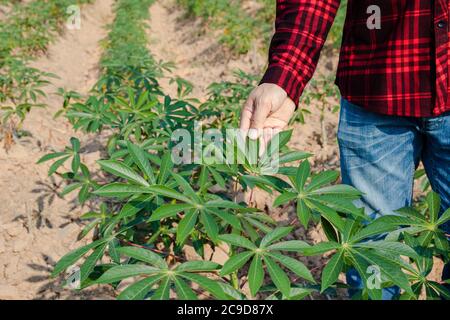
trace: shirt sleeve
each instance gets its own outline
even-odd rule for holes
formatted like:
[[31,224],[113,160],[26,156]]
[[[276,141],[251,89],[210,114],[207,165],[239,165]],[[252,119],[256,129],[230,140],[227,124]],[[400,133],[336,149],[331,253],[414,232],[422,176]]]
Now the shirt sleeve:
[[321,51],[340,5],[340,0],[277,0],[277,10],[275,26],[275,34],[272,39],[269,51],[269,65],[260,83],[271,83],[276,84],[283,88],[297,106],[302,93],[306,85],[313,75],[319,59]]

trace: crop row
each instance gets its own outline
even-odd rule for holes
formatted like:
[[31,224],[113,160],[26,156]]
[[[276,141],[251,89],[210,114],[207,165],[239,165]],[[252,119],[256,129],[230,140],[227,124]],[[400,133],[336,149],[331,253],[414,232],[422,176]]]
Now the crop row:
[[[269,42],[273,32],[273,26],[275,19],[275,0],[256,0],[252,2],[233,1],[223,0],[177,0],[178,3],[184,7],[189,16],[201,18],[207,26],[220,33],[219,41],[234,52],[240,54],[248,52],[254,43],[259,43],[260,47],[266,48]],[[339,48],[341,40],[341,32],[344,24],[347,1],[343,0],[334,24],[330,32],[330,42],[334,48]],[[249,8],[243,9],[247,4],[254,4]]]
[[[291,131],[280,132],[260,154],[259,142],[246,140],[247,150],[233,139],[222,141],[211,138],[235,127],[238,117],[237,105],[244,99],[255,79],[242,73],[238,75],[247,83],[240,87],[239,80],[211,86],[211,99],[197,107],[179,97],[174,98],[165,94],[157,82],[165,67],[154,60],[146,49],[145,26],[151,1],[131,0],[117,0],[116,18],[110,29],[102,62],[103,72],[91,95],[85,99],[72,92],[66,94],[63,112],[76,129],[86,132],[96,132],[108,136],[105,159],[97,161],[102,171],[94,173],[81,161],[81,142],[74,137],[66,150],[44,156],[39,162],[52,161],[49,174],[57,174],[68,182],[61,195],[78,190],[78,200],[95,208],[81,217],[89,222],[79,236],[84,237],[94,230],[94,241],[65,255],[55,266],[53,276],[59,275],[75,263],[80,265],[78,273],[81,289],[96,284],[111,284],[114,288],[124,279],[136,277],[119,295],[119,299],[170,299],[174,294],[180,299],[193,299],[206,296],[222,299],[242,299],[253,297],[275,299],[302,299],[315,292],[333,294],[340,285],[338,279],[341,272],[354,268],[361,274],[365,286],[359,298],[381,299],[381,288],[395,284],[402,288],[404,299],[416,299],[425,287],[429,299],[450,294],[441,284],[425,279],[431,271],[433,255],[443,255],[448,260],[448,241],[438,227],[450,219],[450,210],[438,219],[439,197],[431,192],[420,212],[411,208],[400,210],[399,215],[372,220],[353,204],[362,195],[350,186],[336,184],[340,173],[333,171],[311,172],[308,153],[290,150],[287,146],[291,136]],[[258,189],[277,194],[273,207],[296,206],[296,216],[287,227],[276,223],[268,214],[237,200],[238,192],[253,192]],[[306,227],[321,224],[327,237],[326,241],[314,245],[292,237],[293,227]],[[321,255],[329,252],[331,257],[319,280],[297,257]],[[228,260],[220,263],[211,261],[207,248],[218,251],[220,247],[228,253]],[[379,285],[371,286],[370,271],[374,265],[380,270]],[[200,259],[188,261],[186,250],[193,247]],[[274,162],[281,165],[277,173],[271,169]],[[197,151],[196,159],[191,158],[191,148]],[[187,140],[179,141],[183,134],[187,135]],[[177,155],[184,160],[177,163]]]
[[[45,96],[42,87],[48,84],[50,79],[56,76],[29,66],[29,62],[38,54],[46,51],[48,46],[62,30],[64,21],[68,16],[65,11],[74,2],[67,0],[59,1],[34,1],[25,4],[21,2],[13,2],[7,17],[0,25],[0,139],[4,140],[5,147],[8,148],[16,137],[21,134],[20,127],[30,109],[34,107],[45,107],[38,101],[39,96]],[[88,0],[80,0],[79,4],[90,2]]]
[[235,53],[245,53],[249,51],[255,36],[259,29],[256,21],[243,10],[240,1],[233,0],[229,1],[213,0],[203,0],[199,1],[191,0],[177,0],[177,2],[185,8],[188,16],[199,17],[209,26],[213,29],[220,32],[219,42],[224,44]]

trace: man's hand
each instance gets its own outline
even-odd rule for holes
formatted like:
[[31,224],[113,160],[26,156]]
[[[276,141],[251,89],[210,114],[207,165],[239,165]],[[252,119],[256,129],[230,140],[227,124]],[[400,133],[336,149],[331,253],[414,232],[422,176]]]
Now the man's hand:
[[253,90],[243,108],[241,115],[240,128],[244,133],[248,134],[249,138],[255,140],[261,137],[265,145],[276,134],[283,130],[288,124],[295,111],[295,103],[288,97],[286,92],[280,86],[273,84],[262,84]]

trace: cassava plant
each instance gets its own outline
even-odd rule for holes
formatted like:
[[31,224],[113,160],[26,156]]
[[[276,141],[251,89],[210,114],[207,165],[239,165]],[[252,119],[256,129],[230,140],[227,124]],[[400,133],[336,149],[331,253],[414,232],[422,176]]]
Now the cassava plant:
[[[331,170],[312,174],[308,159],[310,154],[288,148],[292,132],[280,132],[264,149],[258,142],[244,140],[249,149],[243,149],[226,140],[221,141],[221,147],[200,141],[200,162],[177,162],[173,160],[179,144],[172,137],[180,129],[192,134],[211,128],[223,134],[236,123],[239,113],[233,109],[226,121],[220,121],[220,113],[199,110],[179,96],[177,100],[165,95],[157,80],[161,69],[144,48],[146,44],[125,32],[142,30],[150,2],[119,0],[116,7],[117,18],[111,27],[106,53],[108,57],[102,76],[88,99],[66,103],[64,113],[76,128],[83,131],[108,134],[108,141],[103,158],[97,162],[101,171],[94,175],[89,173],[89,168],[76,159],[81,149],[74,140],[64,153],[48,156],[42,160],[54,161],[53,168],[61,168],[60,163],[72,159],[70,171],[60,175],[67,180],[66,192],[81,187],[83,195],[80,199],[98,206],[82,216],[89,223],[79,236],[85,238],[92,231],[93,241],[65,255],[54,267],[53,276],[59,275],[72,265],[79,265],[80,289],[99,284],[108,284],[117,289],[119,299],[248,299],[301,299],[346,287],[339,280],[339,275],[353,267],[364,280],[360,298],[381,299],[381,288],[396,285],[402,289],[402,299],[418,299],[423,288],[434,293],[431,298],[446,292],[444,286],[426,280],[430,266],[421,267],[424,260],[436,255],[448,260],[448,247],[443,243],[444,233],[438,228],[449,220],[449,210],[438,218],[440,205],[437,195],[431,194],[422,209],[401,209],[396,216],[388,216],[373,220],[354,204],[362,195],[354,188],[337,183],[338,173]],[[274,221],[268,213],[237,199],[238,192],[254,192],[259,190],[275,195],[274,207],[295,205],[296,217],[289,217],[289,226]],[[313,245],[295,237],[293,229],[320,226],[328,240]],[[212,100],[226,105],[230,101],[240,101],[246,88],[232,86],[231,90],[218,89]],[[332,255],[320,277],[299,260],[325,253]],[[139,47],[137,56],[122,65],[114,63],[115,51]],[[373,287],[368,272],[374,268],[379,270],[379,279]],[[215,260],[213,252],[223,250],[228,258],[222,261]],[[235,151],[233,161],[221,162],[229,150]],[[88,177],[89,187],[79,183],[82,177]],[[119,286],[126,278],[127,288],[118,290]],[[280,166],[274,171],[271,165],[275,159]],[[188,254],[193,249],[197,255]],[[123,19],[129,15],[134,19]]]
[[[8,150],[13,142],[23,134],[21,129],[23,121],[32,108],[45,107],[38,99],[46,96],[42,88],[50,83],[50,79],[56,77],[53,74],[31,67],[29,62],[39,54],[45,52],[50,44],[62,30],[63,23],[68,16],[67,7],[74,4],[72,0],[61,0],[57,1],[31,1],[26,3],[9,1],[10,8],[7,16],[0,25],[0,137],[4,142],[4,147]],[[89,0],[79,0],[77,4],[89,3]]]

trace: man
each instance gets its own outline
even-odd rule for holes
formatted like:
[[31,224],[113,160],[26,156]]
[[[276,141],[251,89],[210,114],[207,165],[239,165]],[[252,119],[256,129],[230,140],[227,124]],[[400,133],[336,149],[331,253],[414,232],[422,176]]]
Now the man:
[[[449,22],[450,0],[348,0],[348,9],[336,82],[342,93],[341,114],[338,135],[343,183],[352,185],[364,193],[363,202],[367,214],[376,217],[380,215],[392,214],[395,210],[412,204],[413,176],[417,166],[422,160],[433,189],[442,199],[442,212],[450,207],[450,53]],[[250,138],[255,139],[272,129],[281,130],[287,125],[294,112],[304,88],[313,75],[321,50],[340,4],[340,0],[277,0],[276,32],[271,43],[268,68],[260,84],[251,94],[242,111],[241,129],[247,130]],[[348,283],[360,288],[358,274],[348,274]],[[443,278],[449,279],[450,266],[445,266]],[[389,299],[399,292],[385,292],[384,298]],[[450,229],[448,223],[445,228],[448,234]]]

